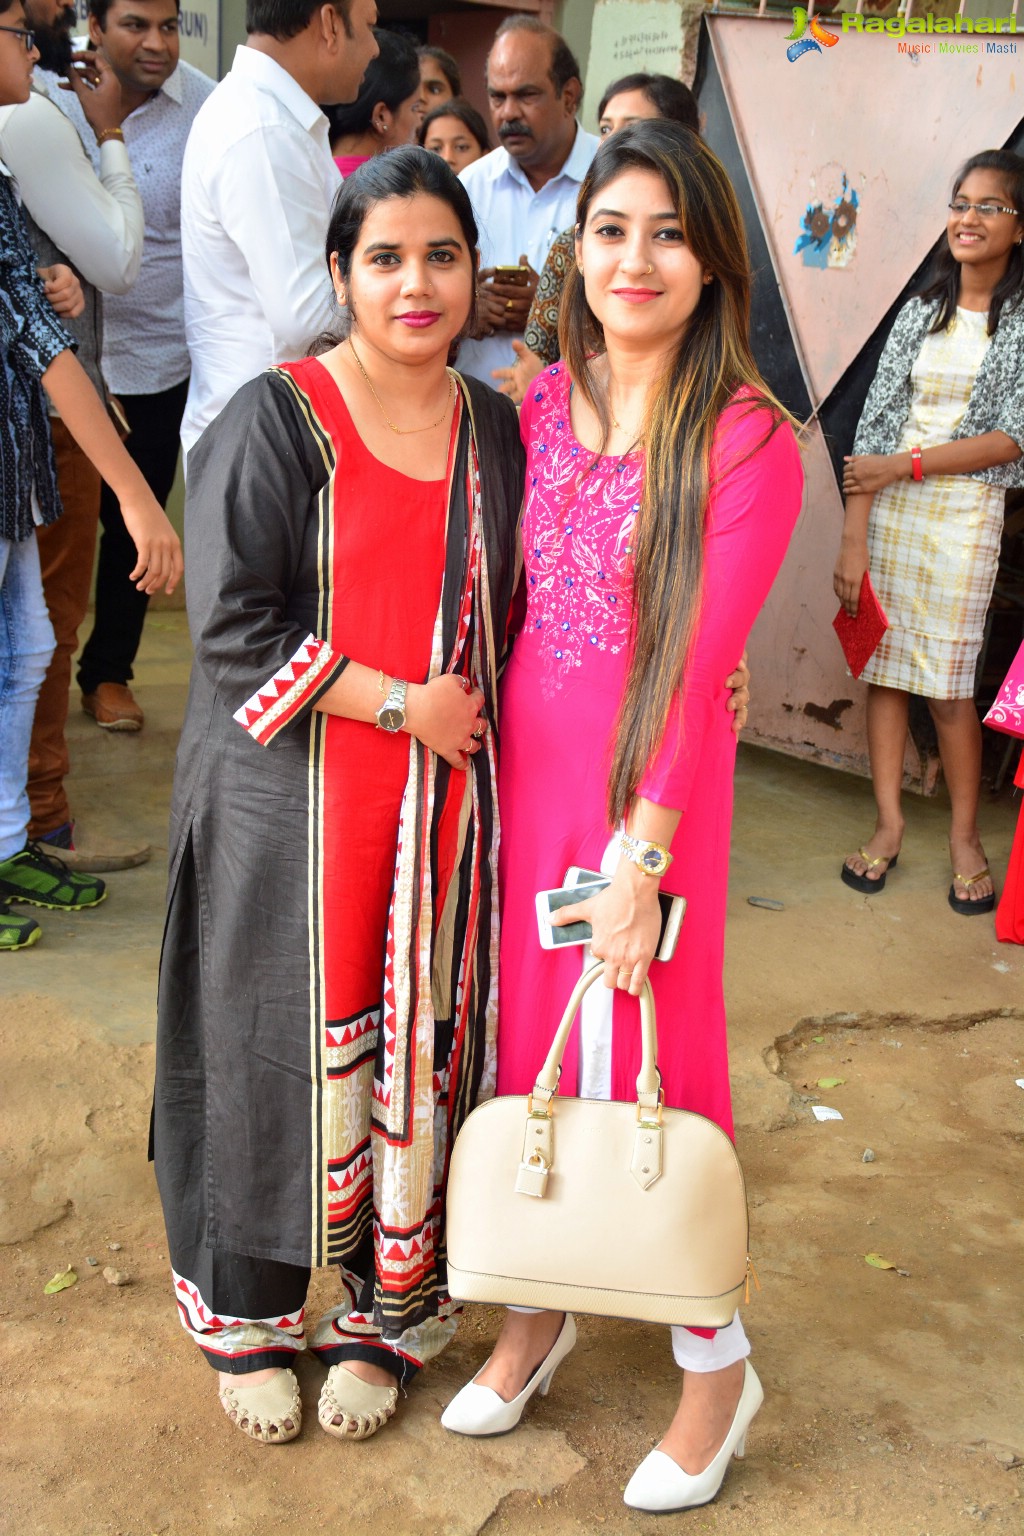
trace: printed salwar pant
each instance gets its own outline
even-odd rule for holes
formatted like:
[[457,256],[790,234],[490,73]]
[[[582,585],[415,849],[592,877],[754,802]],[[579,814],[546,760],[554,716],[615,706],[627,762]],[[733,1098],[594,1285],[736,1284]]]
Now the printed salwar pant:
[[359,1359],[387,1369],[403,1384],[448,1344],[457,1327],[457,1310],[408,1329],[395,1341],[384,1341],[371,1319],[356,1309],[356,1299],[364,1289],[361,1278],[339,1267],[343,1298],[339,1305],[327,1311],[307,1333],[305,1308],[311,1269],[280,1262],[251,1258],[204,1248],[193,1250],[187,1260],[175,1255],[188,1273],[180,1273],[175,1263],[172,1273],[180,1320],[214,1369],[237,1375],[291,1364],[294,1356],[308,1348],[327,1366]]

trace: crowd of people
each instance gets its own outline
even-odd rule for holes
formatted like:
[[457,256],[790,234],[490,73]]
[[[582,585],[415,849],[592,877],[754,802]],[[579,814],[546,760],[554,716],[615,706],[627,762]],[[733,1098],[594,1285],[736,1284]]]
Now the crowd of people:
[[[359,1441],[385,1428],[406,1385],[450,1342],[461,1310],[445,1272],[445,1187],[452,1146],[470,1110],[493,1092],[528,1094],[581,964],[579,948],[539,948],[533,899],[576,866],[603,873],[604,887],[551,920],[591,924],[587,956],[604,964],[563,1062],[565,1087],[589,1098],[632,1098],[639,1060],[637,1002],[647,983],[666,1020],[659,1056],[664,1098],[732,1133],[722,976],[733,763],[747,698],[743,645],[784,557],[804,488],[795,424],[759,373],[749,346],[751,272],[740,206],[684,84],[636,73],[607,86],[593,136],[578,123],[582,71],[563,37],[532,16],[510,15],[486,59],[490,124],[463,98],[457,61],[376,26],[374,0],[248,0],[248,39],[217,86],[178,59],[178,0],[90,0],[90,50],[71,55],[73,12],[50,0],[0,0],[0,292],[8,413],[0,538],[0,947],[16,951],[40,938],[21,906],[88,908],[106,895],[99,873],[146,857],[146,849],[77,846],[64,786],[69,685],[100,531],[94,626],[78,661],[82,708],[105,730],[139,730],[144,716],[129,687],[149,594],[179,581],[183,554],[164,512],[182,443],[186,469],[185,565],[195,658],[174,783],[169,904],[160,971],[153,1149],[180,1321],[217,1373],[221,1406],[242,1432],[266,1444],[294,1440],[303,1415],[294,1357],[308,1347],[327,1367],[317,1418],[329,1436]],[[995,571],[1001,487],[1022,484],[1024,160],[992,151],[972,158],[954,181],[946,246],[929,286],[897,319],[846,467],[847,514],[835,590],[854,615],[868,569],[892,623],[866,674],[878,827],[841,876],[875,896],[900,852],[899,792],[909,693],[929,698],[952,796],[950,906],[974,916],[995,904],[976,824],[980,765],[972,673]],[[670,1346],[684,1379],[677,1414],[624,1492],[638,1510],[680,1510],[712,1499],[763,1400],[739,1314],[719,1328],[673,1324]],[[576,1342],[571,1314],[512,1306],[488,1362],[444,1410],[444,1428],[471,1437],[511,1431]],[[667,873],[689,902],[679,954],[659,963],[660,887]],[[337,1269],[339,1301],[307,1331],[304,1306],[312,1268]]]

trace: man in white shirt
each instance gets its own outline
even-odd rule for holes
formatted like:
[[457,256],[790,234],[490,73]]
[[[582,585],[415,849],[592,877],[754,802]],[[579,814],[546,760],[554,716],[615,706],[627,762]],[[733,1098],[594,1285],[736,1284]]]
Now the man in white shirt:
[[[139,278],[127,294],[104,298],[103,376],[121,407],[130,433],[125,444],[161,506],[166,506],[177,468],[180,427],[188,389],[189,357],[185,342],[180,217],[182,159],[192,122],[215,86],[211,78],[179,59],[179,0],[89,0],[89,33],[98,55],[117,78],[127,113],[122,124],[126,149],[141,195],[145,218],[145,244]],[[79,658],[78,679],[84,709],[106,731],[136,731],[143,725],[143,711],[129,688],[149,600],[129,578],[137,559],[115,495],[104,485],[99,510],[101,525],[93,628]],[[53,92],[88,148],[91,137],[78,94]]]
[[[42,265],[64,260],[81,275],[86,310],[68,325],[79,344],[78,357],[102,398],[106,397],[100,366],[102,339],[101,294],[125,294],[137,277],[142,256],[144,235],[143,210],[120,129],[126,111],[118,81],[109,70],[98,69],[94,88],[77,78],[70,82],[81,103],[84,132],[95,153],[95,170],[75,129],[55,104],[56,80],[40,71],[68,72],[71,59],[71,30],[76,13],[53,0],[25,0],[25,20],[35,33],[41,59],[28,103],[0,110],[0,155],[17,180],[34,250]],[[69,762],[65,736],[72,658],[89,597],[100,505],[101,477],[56,415],[51,422],[63,516],[37,532],[44,590],[57,644],[36,704],[29,765],[30,838],[49,842],[71,861],[71,816],[64,784]],[[97,850],[77,860],[79,867],[110,870],[149,856],[145,845]]]
[[[577,62],[561,35],[529,15],[512,15],[499,28],[487,62],[487,82],[491,113],[500,146],[461,172],[478,222],[482,247],[476,334],[459,348],[458,368],[494,386],[492,371],[515,363],[511,341],[524,331],[540,271],[554,238],[575,221],[577,195],[600,142],[581,128],[576,120],[582,89]],[[509,283],[494,267],[523,265],[526,281]]]
[[182,182],[182,234],[186,336],[193,369],[181,435],[185,453],[240,386],[274,363],[304,356],[318,333],[329,325],[334,299],[324,254],[324,241],[340,175],[330,152],[327,119],[319,107],[355,100],[366,65],[378,52],[371,28],[376,19],[376,0],[336,0],[335,5],[309,0],[247,0],[248,44],[237,49],[232,67],[197,116],[186,150]]

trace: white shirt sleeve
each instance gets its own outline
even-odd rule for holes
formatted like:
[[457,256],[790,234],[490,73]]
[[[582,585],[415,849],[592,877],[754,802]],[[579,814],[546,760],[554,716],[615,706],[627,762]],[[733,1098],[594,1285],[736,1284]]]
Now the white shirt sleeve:
[[305,131],[280,123],[260,126],[234,144],[219,165],[209,186],[210,201],[223,229],[242,254],[248,268],[256,300],[273,335],[276,357],[304,356],[312,340],[331,320],[331,290],[324,251],[329,215],[321,153]]
[[17,180],[23,204],[37,224],[86,280],[103,292],[121,294],[128,292],[138,275],[144,244],[143,208],[123,142],[109,141],[100,147],[101,171],[98,178],[73,125],[47,97],[34,90],[28,101],[11,113],[0,137],[0,154]]

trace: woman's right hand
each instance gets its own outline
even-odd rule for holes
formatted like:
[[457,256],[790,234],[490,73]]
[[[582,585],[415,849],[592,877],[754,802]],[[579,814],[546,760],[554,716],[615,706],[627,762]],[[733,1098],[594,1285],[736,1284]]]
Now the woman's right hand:
[[868,568],[868,552],[866,543],[848,543],[844,538],[834,572],[833,583],[835,593],[850,618],[857,618],[860,591],[864,575]]
[[465,771],[470,756],[481,749],[480,737],[486,729],[486,721],[481,712],[485,702],[483,693],[478,689],[469,690],[461,677],[447,673],[430,680],[426,685],[409,685],[406,700],[406,729],[429,749],[441,757],[457,770]]

